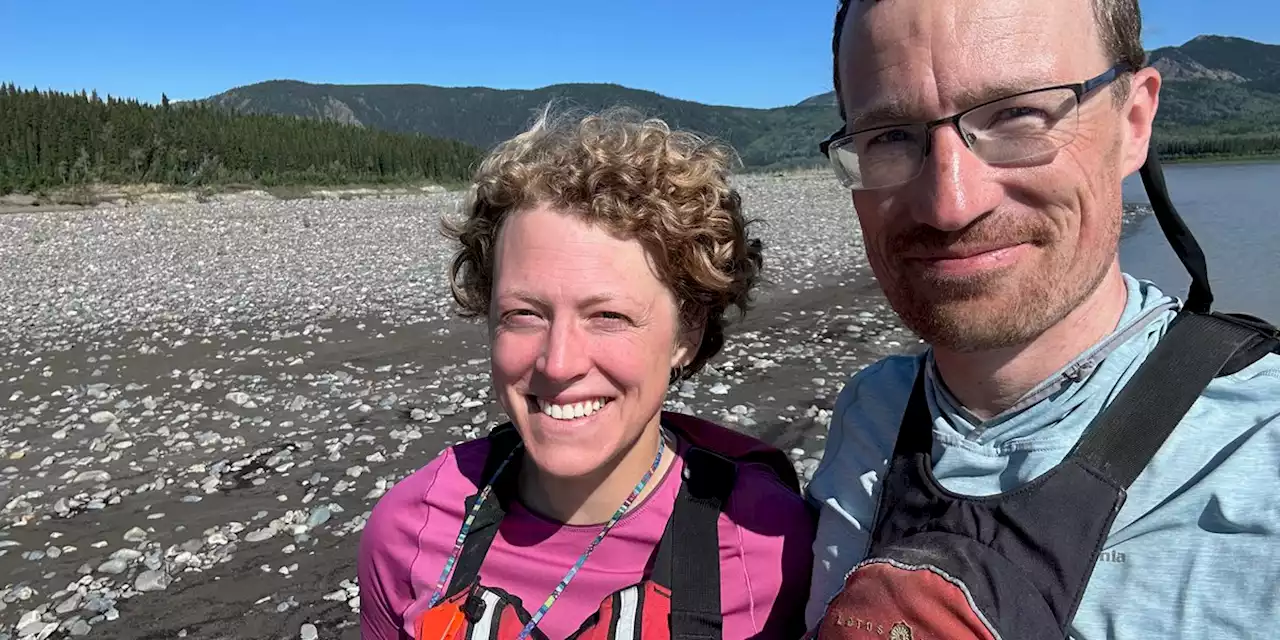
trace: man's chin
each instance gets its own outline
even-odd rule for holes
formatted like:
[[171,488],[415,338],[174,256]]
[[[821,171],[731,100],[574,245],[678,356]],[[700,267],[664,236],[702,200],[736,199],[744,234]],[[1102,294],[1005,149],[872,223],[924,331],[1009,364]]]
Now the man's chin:
[[951,317],[981,317],[985,315],[999,313],[1010,301],[1014,291],[989,277],[941,278],[922,277],[914,278],[909,291],[892,293],[886,292],[892,306],[906,322],[915,318],[932,316]]
[[936,268],[931,265],[912,264],[903,270],[907,286],[913,297],[937,305],[943,305],[1001,298],[1006,298],[1021,288],[1019,284],[1028,278],[1022,265],[1008,265],[997,268],[963,271],[952,269]]
[[932,346],[960,352],[982,351],[1018,346],[1032,340],[1044,330],[1037,321],[1040,315],[1034,307],[1039,296],[1028,296],[1026,292],[1013,287],[1001,286],[1000,280],[984,276],[971,276],[963,278],[952,278],[925,289],[926,295],[917,294],[890,299],[891,305],[907,327]]

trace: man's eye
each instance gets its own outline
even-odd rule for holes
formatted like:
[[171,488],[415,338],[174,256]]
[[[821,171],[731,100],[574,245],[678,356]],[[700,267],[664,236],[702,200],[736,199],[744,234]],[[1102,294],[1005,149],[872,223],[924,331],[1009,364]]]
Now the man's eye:
[[883,132],[877,135],[868,142],[871,144],[914,142],[914,137],[909,130],[901,129],[892,129]]
[[1049,115],[1041,109],[1029,106],[1015,106],[1000,110],[993,116],[992,121],[993,125],[996,124],[1026,118],[1031,118],[1037,121],[1044,121],[1049,119]]

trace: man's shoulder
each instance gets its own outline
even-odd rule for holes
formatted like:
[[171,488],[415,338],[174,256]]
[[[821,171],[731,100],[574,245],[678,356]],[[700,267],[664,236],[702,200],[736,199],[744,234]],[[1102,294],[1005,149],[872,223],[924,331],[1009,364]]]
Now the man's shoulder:
[[1215,378],[1203,392],[1197,407],[1198,411],[1223,414],[1235,421],[1254,417],[1253,423],[1280,422],[1280,354],[1272,352],[1236,372]]
[[1261,385],[1280,385],[1280,354],[1274,351],[1265,355],[1237,372],[1225,377],[1232,382],[1254,381]]
[[808,488],[809,495],[820,500],[864,489],[848,485],[865,479],[868,473],[875,475],[882,471],[891,455],[918,370],[924,364],[924,354],[902,354],[885,357],[863,368],[851,376],[837,397],[827,435],[826,448]]
[[874,415],[886,411],[897,414],[899,419],[909,399],[919,368],[924,365],[924,354],[901,354],[885,357],[870,364],[852,375],[839,393],[833,413],[832,429],[836,429],[842,419],[860,419],[867,413]]

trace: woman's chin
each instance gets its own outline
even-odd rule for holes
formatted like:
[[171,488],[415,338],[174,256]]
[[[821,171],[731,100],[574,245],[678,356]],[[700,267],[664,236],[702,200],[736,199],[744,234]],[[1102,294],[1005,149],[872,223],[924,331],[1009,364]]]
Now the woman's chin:
[[612,413],[609,405],[591,415],[568,419],[556,418],[541,412],[530,412],[524,415],[518,426],[526,445],[528,453],[543,472],[557,476],[574,477],[588,474],[600,466],[608,456],[605,450],[610,448],[602,426],[616,423],[601,414]]
[[568,479],[588,477],[603,467],[616,452],[621,443],[600,436],[606,435],[594,430],[563,429],[556,425],[546,429],[546,422],[561,422],[539,414],[534,420],[525,438],[527,455],[541,473],[552,477]]
[[599,450],[581,449],[558,446],[551,446],[540,450],[529,450],[529,457],[541,473],[552,478],[564,480],[586,479],[591,477],[604,466],[605,459]]

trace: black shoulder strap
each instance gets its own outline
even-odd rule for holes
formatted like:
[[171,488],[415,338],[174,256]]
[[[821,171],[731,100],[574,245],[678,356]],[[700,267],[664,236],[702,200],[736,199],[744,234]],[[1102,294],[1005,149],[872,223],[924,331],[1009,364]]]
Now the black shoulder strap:
[[1211,312],[1213,298],[1205,255],[1188,226],[1178,213],[1169,194],[1154,142],[1148,146],[1148,155],[1140,171],[1142,181],[1158,224],[1174,252],[1190,276],[1192,282],[1183,308],[1189,312],[1212,315],[1231,322],[1241,322],[1256,329],[1260,334],[1257,340],[1245,346],[1223,366],[1221,375],[1228,375],[1242,369],[1269,352],[1280,353],[1280,334],[1274,326],[1256,317],[1239,313]]
[[1214,313],[1223,321],[1237,323],[1256,332],[1255,338],[1244,345],[1233,355],[1223,367],[1219,375],[1230,375],[1238,372],[1270,353],[1280,354],[1280,330],[1266,321],[1251,315],[1240,313]]
[[653,576],[656,581],[671,587],[670,639],[675,640],[717,640],[722,638],[722,613],[720,591],[720,563],[718,519],[729,499],[736,481],[737,467],[733,461],[705,449],[692,446],[684,457],[683,482],[657,552]]
[[1140,170],[1140,176],[1152,207],[1154,215],[1169,244],[1192,279],[1185,306],[1191,312],[1206,313],[1210,310],[1213,300],[1205,255],[1197,241],[1175,208],[1169,195],[1155,145],[1148,145],[1148,156]]
[[933,419],[928,404],[925,387],[928,363],[927,359],[921,359],[917,369],[909,399],[903,411],[903,415],[893,454],[894,458],[907,458],[920,453],[931,454],[933,439]]
[[[483,504],[474,521],[456,563],[444,598],[450,598],[471,586],[478,577],[480,568],[498,531],[514,487],[513,482],[517,475],[514,471],[518,465],[513,464],[508,466],[494,487],[492,496]],[[490,446],[479,482],[482,489],[502,463],[520,443],[519,434],[509,422],[494,428],[488,436]],[[478,492],[466,498],[464,513],[469,513],[480,496]]]
[[1127,489],[1147,465],[1205,388],[1237,352],[1257,342],[1260,333],[1257,329],[1217,314],[1206,314],[1184,311],[1177,316],[1168,332],[1111,404],[1092,424],[1070,455],[1112,480],[1118,487]]

